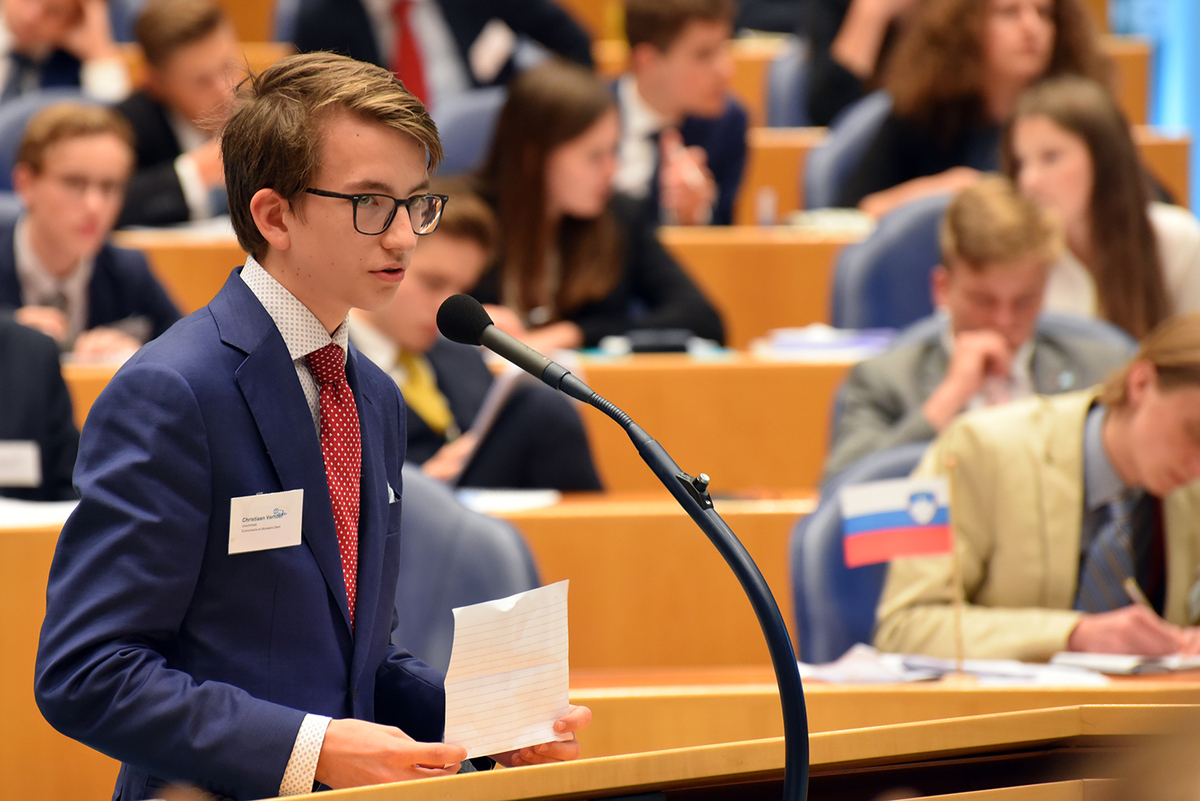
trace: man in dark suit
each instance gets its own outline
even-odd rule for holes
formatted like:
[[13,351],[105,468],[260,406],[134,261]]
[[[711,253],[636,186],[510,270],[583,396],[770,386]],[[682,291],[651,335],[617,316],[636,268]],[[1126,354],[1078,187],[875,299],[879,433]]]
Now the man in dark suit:
[[17,321],[43,331],[84,360],[123,358],[172,325],[181,316],[139,252],[113,247],[107,239],[122,204],[123,192],[133,164],[132,134],[125,120],[108,108],[81,104],[58,104],[44,109],[31,120],[24,136],[13,175],[15,189],[26,210],[19,220],[0,225],[0,307],[15,307]]
[[227,115],[234,85],[241,75],[236,33],[221,7],[212,0],[149,0],[140,13],[135,30],[146,60],[144,86],[115,108],[131,122],[136,138],[136,170],[129,184],[118,226],[141,225],[157,226],[210,218],[227,210],[223,171],[216,134]]
[[649,198],[661,221],[672,224],[730,224],[746,158],[747,114],[728,91],[734,65],[728,48],[735,8],[731,0],[626,0],[625,23],[630,49],[630,71],[618,80],[616,93],[623,124],[614,184],[617,190],[636,198]]
[[113,40],[107,0],[5,0],[0,11],[7,48],[0,55],[0,103],[48,87],[80,88],[100,100],[119,101],[128,93],[130,80],[127,67]]
[[[404,449],[404,404],[393,382],[347,345],[346,320],[351,307],[374,308],[391,299],[420,233],[436,225],[441,203],[424,192],[441,152],[436,132],[423,107],[384,70],[327,53],[287,57],[259,75],[236,105],[221,138],[233,224],[248,257],[211,302],[144,349],[119,371],[91,409],[76,474],[82,501],[62,531],[50,576],[34,686],[40,709],[57,729],[123,761],[116,798],[146,798],[165,782],[186,782],[238,800],[311,792],[315,783],[337,788],[453,773],[466,752],[439,742],[445,721],[442,676],[392,644]],[[501,756],[509,765],[572,758],[579,753],[572,731],[591,718],[586,708],[573,708],[556,726],[565,740]]]
[[52,339],[16,322],[10,315],[0,313],[0,495],[26,500],[51,501],[75,499],[72,478],[79,437],[73,418],[71,399],[61,374],[58,348]]
[[[515,35],[527,38],[568,59],[592,67],[591,40],[577,22],[555,0],[329,0],[300,0],[293,43],[301,51],[330,50],[391,69],[432,108],[471,87],[506,83],[516,70],[511,58]],[[407,61],[401,45],[408,41],[414,62]]]
[[1081,333],[1051,333],[1038,327],[1048,272],[1062,251],[1061,236],[1057,225],[1002,177],[995,176],[961,192],[948,206],[941,233],[943,263],[933,274],[933,299],[946,315],[944,324],[917,323],[925,333],[853,367],[843,391],[843,411],[834,431],[824,474],[829,477],[870,453],[912,441],[933,440],[962,410],[1000,404],[1032,394],[1053,394],[1084,389],[1099,382],[1125,362],[1132,347]]
[[539,383],[518,381],[482,438],[471,429],[496,382],[478,349],[441,338],[436,325],[437,311],[448,296],[471,290],[493,258],[498,234],[492,209],[460,181],[435,184],[435,190],[451,196],[436,233],[423,240],[392,303],[372,312],[351,315],[351,340],[363,353],[397,381],[407,405],[408,460],[420,464],[428,475],[466,487],[509,488],[546,488],[573,491],[601,489],[585,431],[573,400]]

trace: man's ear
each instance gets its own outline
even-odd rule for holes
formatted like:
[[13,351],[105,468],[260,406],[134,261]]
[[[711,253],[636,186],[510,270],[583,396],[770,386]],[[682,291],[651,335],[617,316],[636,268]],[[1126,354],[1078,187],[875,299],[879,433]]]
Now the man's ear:
[[282,251],[290,249],[290,227],[295,219],[291,203],[272,188],[263,188],[256,192],[250,202],[250,212],[256,226],[270,247]]
[[36,176],[30,166],[24,163],[18,163],[13,167],[12,174],[12,185],[15,193],[25,201],[33,181]]
[[943,265],[938,264],[930,273],[931,291],[934,307],[938,309],[942,309],[946,308],[950,282],[953,278]]
[[631,47],[628,57],[630,70],[636,75],[641,75],[653,67],[662,56],[661,52],[651,44],[644,42]]
[[1157,381],[1157,372],[1153,363],[1145,359],[1137,359],[1129,367],[1126,377],[1126,388],[1129,407],[1135,409],[1140,406],[1147,394]]

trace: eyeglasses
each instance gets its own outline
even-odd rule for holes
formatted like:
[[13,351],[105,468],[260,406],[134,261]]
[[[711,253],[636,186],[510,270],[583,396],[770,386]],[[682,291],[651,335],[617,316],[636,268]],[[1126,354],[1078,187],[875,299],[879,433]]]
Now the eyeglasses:
[[371,193],[346,194],[311,188],[306,188],[304,192],[318,196],[349,200],[352,204],[354,227],[357,232],[370,236],[381,235],[389,228],[401,206],[406,207],[413,232],[418,235],[431,234],[437,227],[448,196],[437,194],[426,194],[400,199],[385,194]]

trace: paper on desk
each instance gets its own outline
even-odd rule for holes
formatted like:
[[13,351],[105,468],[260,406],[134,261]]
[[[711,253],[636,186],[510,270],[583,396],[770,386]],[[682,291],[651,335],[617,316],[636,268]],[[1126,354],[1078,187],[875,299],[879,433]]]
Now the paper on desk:
[[502,599],[454,609],[455,633],[446,681],[446,717],[445,742],[465,746],[469,758],[498,753],[569,737],[555,732],[552,724],[569,710],[569,680],[567,601],[568,581],[562,581]]

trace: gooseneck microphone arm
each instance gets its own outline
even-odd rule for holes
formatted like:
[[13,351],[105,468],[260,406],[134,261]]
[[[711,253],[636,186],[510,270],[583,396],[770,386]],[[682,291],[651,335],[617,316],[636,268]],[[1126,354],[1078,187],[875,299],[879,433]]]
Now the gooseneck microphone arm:
[[442,304],[437,319],[440,331],[450,339],[465,344],[484,345],[556,389],[597,408],[622,426],[649,467],[706,535],[736,575],[753,608],[767,643],[780,692],[785,738],[785,772],[782,798],[788,801],[802,801],[806,798],[809,769],[809,750],[806,708],[795,653],[780,610],[761,572],[741,542],[714,509],[705,473],[694,477],[681,470],[664,448],[618,407],[596,393],[566,369],[496,328],[484,309],[473,297],[455,294]]

